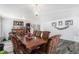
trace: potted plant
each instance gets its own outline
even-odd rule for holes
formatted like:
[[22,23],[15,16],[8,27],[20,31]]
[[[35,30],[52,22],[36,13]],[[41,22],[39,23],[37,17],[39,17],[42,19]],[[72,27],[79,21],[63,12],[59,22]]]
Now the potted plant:
[[0,51],[4,50],[4,44],[2,43],[0,43]]
[[3,38],[3,41],[6,41],[6,38]]

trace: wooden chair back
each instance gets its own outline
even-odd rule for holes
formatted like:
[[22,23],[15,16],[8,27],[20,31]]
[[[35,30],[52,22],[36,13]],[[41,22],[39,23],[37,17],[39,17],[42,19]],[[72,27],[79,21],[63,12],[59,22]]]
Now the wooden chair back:
[[13,50],[15,54],[16,52],[18,55],[19,51],[18,48],[19,50],[18,42],[16,38],[12,36],[11,38],[13,46]]
[[41,39],[41,31],[37,31],[36,33],[36,37],[40,37]]
[[42,37],[44,40],[48,40],[50,32],[48,31],[43,31],[42,33]]
[[27,49],[24,44],[21,44],[23,43],[19,40],[18,39],[19,51],[21,54],[25,54],[30,53],[30,50]]
[[33,36],[36,36],[37,31],[34,31],[33,34]]
[[25,44],[24,46],[20,40],[19,41],[17,37],[11,37],[12,43],[13,43],[13,47],[14,53],[19,54],[25,54],[30,53],[30,50],[26,49]]
[[59,42],[60,38],[60,35],[54,35],[56,36],[52,36],[48,42],[47,53],[55,53],[56,51],[56,47]]

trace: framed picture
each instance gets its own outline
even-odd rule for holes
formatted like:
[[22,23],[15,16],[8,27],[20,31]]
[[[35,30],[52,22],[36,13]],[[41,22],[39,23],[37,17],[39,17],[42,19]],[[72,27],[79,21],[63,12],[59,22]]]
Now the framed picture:
[[52,26],[56,27],[57,23],[56,25],[56,22],[52,22]]
[[24,24],[24,22],[22,21],[13,21],[13,25],[16,26],[23,26]]
[[73,20],[66,20],[65,23],[65,25],[73,25]]
[[58,21],[58,25],[61,26],[63,25],[63,21]]

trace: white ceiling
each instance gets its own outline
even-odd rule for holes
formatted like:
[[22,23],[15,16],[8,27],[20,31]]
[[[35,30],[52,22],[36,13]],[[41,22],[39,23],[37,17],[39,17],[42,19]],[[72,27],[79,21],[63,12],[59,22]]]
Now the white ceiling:
[[26,5],[22,4],[24,5],[16,4],[7,4],[3,5],[0,5],[0,14],[4,16],[16,18],[26,18],[33,17],[33,13],[32,9],[30,5]]
[[[33,5],[32,4],[2,4],[0,5],[0,15],[2,15],[2,16],[6,16],[6,17],[13,17],[13,18],[25,18],[26,19],[34,17]],[[79,6],[78,4],[42,4],[42,5],[39,5],[39,8],[40,8],[39,17],[40,17],[40,19],[52,19],[52,17],[58,16],[62,14],[62,17],[64,15],[63,13],[64,13],[64,10],[69,10],[69,11],[67,11],[65,13],[67,13],[68,12],[68,14],[65,15],[68,15],[75,11],[74,10],[75,8],[78,8]],[[73,11],[72,10],[73,9]],[[63,12],[61,13],[61,12]],[[71,10],[70,9],[71,9]],[[50,16],[50,17],[49,16]]]

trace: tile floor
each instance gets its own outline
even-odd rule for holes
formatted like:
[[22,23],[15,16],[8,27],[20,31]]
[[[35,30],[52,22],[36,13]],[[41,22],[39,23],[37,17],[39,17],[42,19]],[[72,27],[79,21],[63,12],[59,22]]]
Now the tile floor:
[[13,54],[13,49],[11,41],[10,40],[8,41],[3,42],[4,44],[4,51],[8,52],[8,54]]
[[[60,42],[57,47],[57,51],[56,54],[79,54],[79,43],[71,41],[65,40],[60,40]],[[8,41],[3,42],[5,45],[4,50],[8,52],[8,54],[13,54],[13,49],[11,41],[10,40]]]

